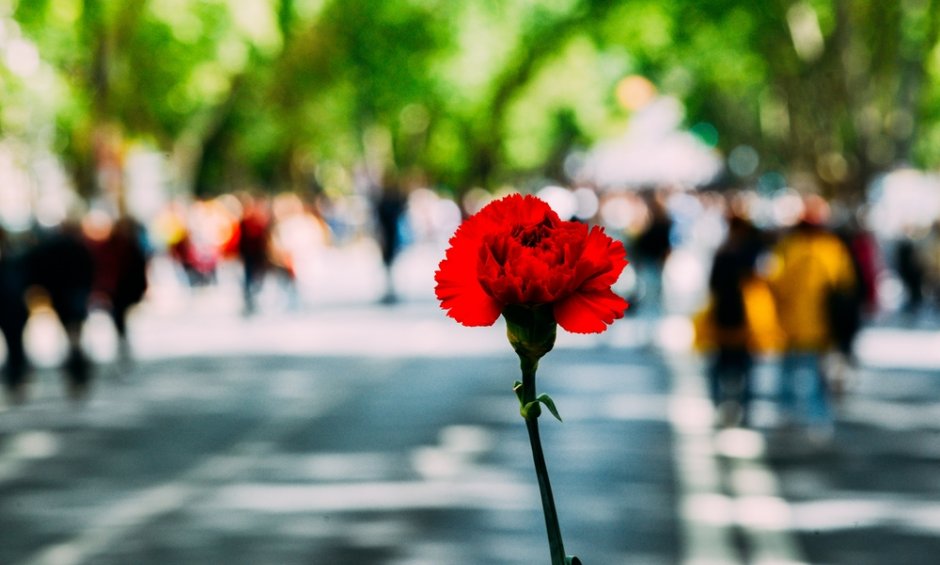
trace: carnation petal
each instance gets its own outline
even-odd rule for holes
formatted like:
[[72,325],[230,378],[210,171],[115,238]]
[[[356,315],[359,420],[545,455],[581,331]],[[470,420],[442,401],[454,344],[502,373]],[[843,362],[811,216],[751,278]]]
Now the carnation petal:
[[576,333],[601,333],[616,319],[621,318],[628,305],[626,301],[608,288],[592,290],[585,290],[576,293],[558,302],[554,306],[555,319],[562,328],[569,332]]
[[459,278],[449,276],[442,261],[441,268],[437,273],[435,278],[437,282],[435,293],[447,315],[466,326],[490,326],[498,319],[502,312],[502,305],[498,303],[487,294],[475,278]]
[[495,301],[481,286],[477,274],[476,260],[479,249],[476,222],[468,221],[461,226],[451,240],[451,246],[447,251],[435,275],[436,286],[435,293],[447,315],[467,326],[491,326],[499,317],[502,311],[502,305]]
[[583,279],[581,281],[582,288],[599,289],[609,287],[615,283],[628,263],[623,244],[607,236],[602,228],[595,226],[588,234],[581,257],[579,266],[582,270]]

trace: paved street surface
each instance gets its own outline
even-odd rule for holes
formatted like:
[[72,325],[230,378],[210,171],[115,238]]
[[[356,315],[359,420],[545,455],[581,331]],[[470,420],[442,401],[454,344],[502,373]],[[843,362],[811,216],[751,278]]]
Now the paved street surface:
[[[369,307],[246,320],[233,316],[202,320],[138,319],[140,361],[120,380],[104,365],[96,390],[86,407],[71,406],[63,399],[56,373],[43,370],[27,405],[0,413],[2,452],[0,472],[0,563],[467,563],[533,563],[548,553],[526,432],[511,387],[519,368],[499,328],[466,329],[442,318],[429,304],[382,309]],[[568,544],[589,563],[619,563],[634,555],[649,563],[670,563],[676,560],[677,531],[670,429],[667,419],[668,383],[657,357],[586,342],[579,347],[558,349],[542,364],[541,388],[552,393],[566,422],[543,419],[543,437]],[[206,341],[208,353],[173,356],[167,350],[174,341]]]
[[[549,563],[547,545],[527,437],[511,387],[519,371],[500,322],[493,328],[464,328],[444,317],[431,300],[413,299],[392,307],[361,301],[315,303],[295,312],[274,308],[248,319],[215,290],[182,300],[175,309],[146,304],[132,321],[135,362],[126,368],[113,358],[113,339],[101,315],[90,321],[88,347],[99,359],[98,382],[88,402],[78,406],[66,400],[54,363],[61,346],[54,324],[40,312],[29,327],[31,350],[39,362],[26,405],[0,408],[0,564],[242,564],[461,565]],[[773,427],[774,363],[761,366],[758,429],[715,429],[701,374],[701,362],[681,347],[689,328],[680,320],[645,321],[626,319],[601,336],[560,335],[558,346],[541,362],[539,389],[553,396],[565,421],[541,418],[543,439],[567,549],[588,565],[697,563],[936,564],[940,549],[940,335],[930,328],[908,329],[886,325],[871,329],[860,340],[863,364],[840,403],[838,425],[832,443],[811,445]]]

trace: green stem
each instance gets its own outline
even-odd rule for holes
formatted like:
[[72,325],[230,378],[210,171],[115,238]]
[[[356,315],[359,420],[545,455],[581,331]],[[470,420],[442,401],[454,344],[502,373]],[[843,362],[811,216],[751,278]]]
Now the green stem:
[[[546,525],[552,565],[580,565],[580,561],[576,557],[568,558],[565,554],[562,537],[552,493],[549,477],[541,444],[538,426],[538,416],[539,410],[535,410],[526,417],[526,424],[531,446],[536,473],[540,490],[542,504]],[[535,401],[536,397],[535,377],[538,364],[537,360],[528,359],[524,356],[520,356],[523,376],[522,397],[522,404],[526,405]]]

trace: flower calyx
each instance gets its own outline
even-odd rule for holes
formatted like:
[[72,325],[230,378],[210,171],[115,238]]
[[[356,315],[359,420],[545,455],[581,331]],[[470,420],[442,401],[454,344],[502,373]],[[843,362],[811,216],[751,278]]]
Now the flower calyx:
[[507,335],[511,345],[524,363],[531,363],[534,369],[538,365],[538,360],[553,348],[557,332],[557,326],[551,305],[509,305],[504,308],[502,313],[507,325]]

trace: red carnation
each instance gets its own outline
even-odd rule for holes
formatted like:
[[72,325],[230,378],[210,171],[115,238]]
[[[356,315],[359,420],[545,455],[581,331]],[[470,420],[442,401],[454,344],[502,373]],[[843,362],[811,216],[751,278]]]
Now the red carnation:
[[435,275],[437,296],[449,316],[467,326],[491,326],[509,306],[551,306],[555,321],[567,331],[577,333],[601,333],[616,319],[621,318],[628,304],[610,289],[627,264],[623,245],[607,236],[601,227],[590,227],[578,222],[562,221],[546,203],[535,197],[515,194],[492,202],[462,224],[450,241],[450,246]]

